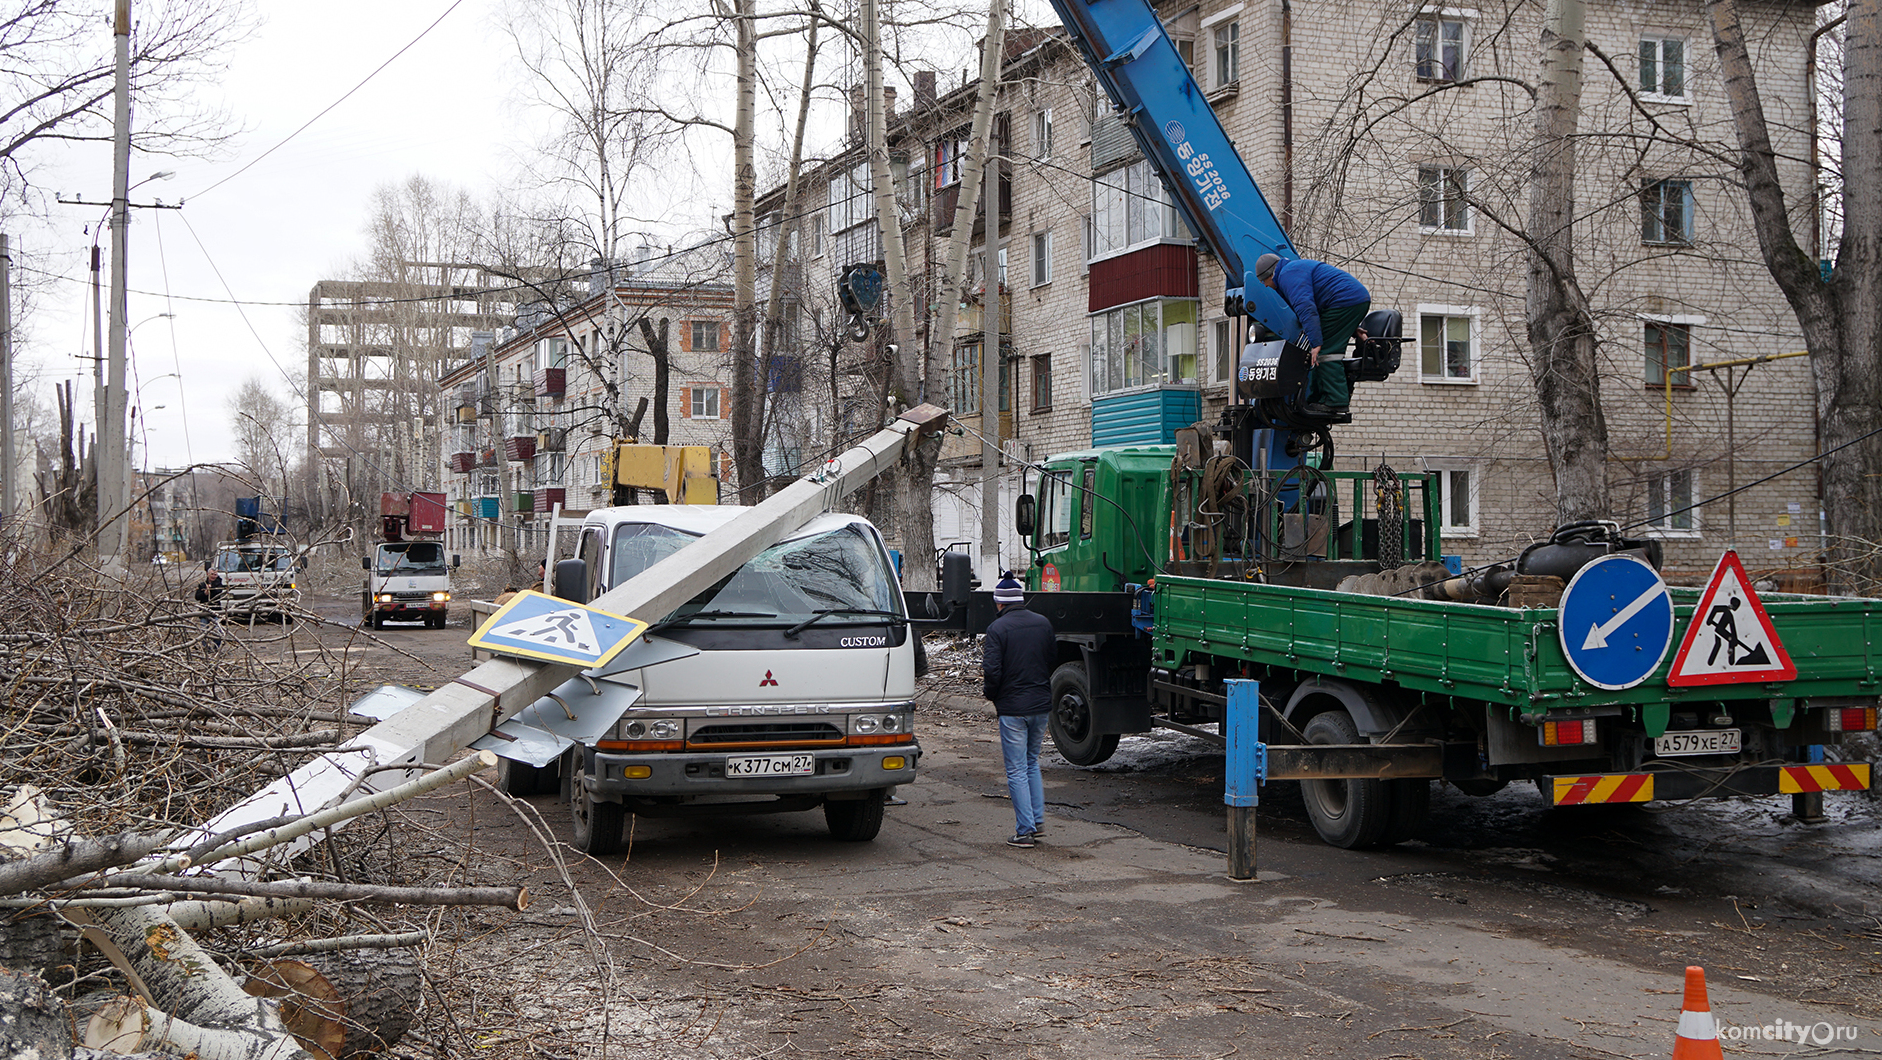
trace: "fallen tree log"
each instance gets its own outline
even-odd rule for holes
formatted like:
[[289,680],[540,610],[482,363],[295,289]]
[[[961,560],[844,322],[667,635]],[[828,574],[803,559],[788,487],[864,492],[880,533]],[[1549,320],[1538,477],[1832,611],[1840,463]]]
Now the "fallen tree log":
[[78,893],[123,893],[143,891],[167,891],[283,898],[302,898],[412,905],[482,905],[501,906],[519,911],[528,908],[528,891],[523,886],[449,887],[408,887],[314,881],[256,882],[215,877],[119,874],[74,889]]

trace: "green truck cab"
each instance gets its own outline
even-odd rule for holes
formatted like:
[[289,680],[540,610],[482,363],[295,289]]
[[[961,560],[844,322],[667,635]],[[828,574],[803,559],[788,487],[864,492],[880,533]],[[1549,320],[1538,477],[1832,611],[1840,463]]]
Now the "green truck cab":
[[[1226,678],[1259,679],[1261,739],[1282,749],[1345,748],[1349,753],[1280,755],[1268,779],[1300,779],[1309,816],[1324,840],[1342,847],[1374,846],[1410,838],[1425,818],[1433,778],[1478,796],[1530,781],[1556,806],[1789,793],[1799,818],[1820,816],[1822,791],[1867,789],[1871,769],[1840,747],[1848,735],[1877,728],[1882,600],[1760,593],[1771,628],[1795,661],[1794,679],[1670,685],[1671,649],[1644,680],[1618,690],[1596,686],[1570,663],[1558,608],[1565,577],[1527,573],[1566,553],[1575,564],[1618,552],[1658,568],[1657,544],[1623,539],[1609,527],[1567,527],[1502,570],[1456,574],[1437,563],[1440,490],[1436,476],[1297,467],[1262,473],[1179,433],[1179,445],[1087,450],[1051,458],[1015,515],[1032,560],[1026,572],[1033,608],[1051,616],[1061,633],[1050,730],[1059,753],[1077,766],[1110,758],[1121,735],[1163,725],[1219,740],[1227,729]],[[1699,589],[1669,590],[1674,639],[1701,621]]]

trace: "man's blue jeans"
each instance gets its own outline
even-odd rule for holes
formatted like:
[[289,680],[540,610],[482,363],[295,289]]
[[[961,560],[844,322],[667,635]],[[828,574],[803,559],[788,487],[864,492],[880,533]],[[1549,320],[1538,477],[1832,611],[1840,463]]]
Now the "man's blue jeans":
[[1049,713],[1020,716],[1002,716],[998,718],[1002,751],[1010,797],[1015,814],[1017,833],[1028,834],[1038,831],[1043,825],[1043,786],[1039,757],[1049,720]]

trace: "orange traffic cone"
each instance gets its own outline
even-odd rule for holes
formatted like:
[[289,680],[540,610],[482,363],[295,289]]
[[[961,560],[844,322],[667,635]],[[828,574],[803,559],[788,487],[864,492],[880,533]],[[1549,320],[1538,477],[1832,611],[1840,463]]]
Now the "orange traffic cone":
[[1710,1009],[1703,968],[1690,965],[1686,970],[1683,1007],[1677,1028],[1672,1060],[1723,1060],[1716,1024]]

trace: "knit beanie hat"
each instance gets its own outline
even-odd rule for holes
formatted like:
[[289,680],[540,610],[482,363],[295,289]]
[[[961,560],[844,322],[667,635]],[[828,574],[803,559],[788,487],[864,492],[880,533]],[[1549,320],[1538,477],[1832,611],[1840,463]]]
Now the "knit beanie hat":
[[997,605],[1015,605],[1024,603],[1024,590],[1022,585],[1011,571],[1004,573],[1001,579],[996,585],[993,591],[993,599]]
[[1265,283],[1272,277],[1281,259],[1276,253],[1267,253],[1262,255],[1256,260],[1255,273],[1257,281]]

